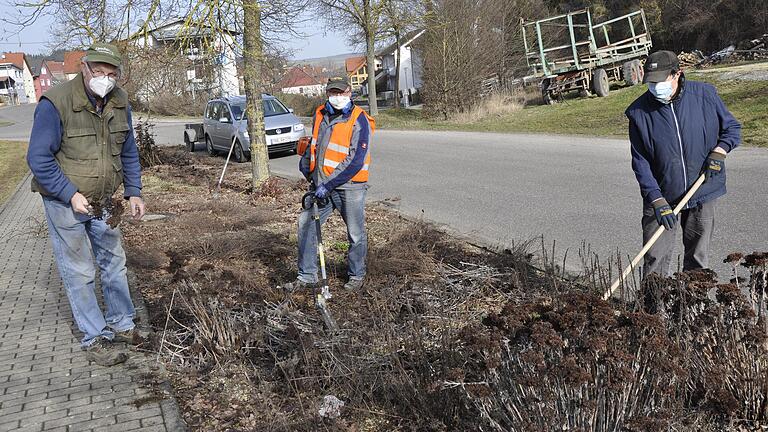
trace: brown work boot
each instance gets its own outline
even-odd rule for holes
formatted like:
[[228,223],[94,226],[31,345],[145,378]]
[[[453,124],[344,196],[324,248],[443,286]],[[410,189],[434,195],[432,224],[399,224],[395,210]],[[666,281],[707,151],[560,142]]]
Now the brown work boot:
[[125,362],[128,358],[127,354],[118,350],[110,341],[102,337],[97,337],[92,344],[84,348],[86,352],[86,359],[92,361],[101,366],[108,367]]
[[114,343],[125,343],[131,345],[138,345],[142,343],[143,339],[135,328],[119,332],[115,332],[112,341]]

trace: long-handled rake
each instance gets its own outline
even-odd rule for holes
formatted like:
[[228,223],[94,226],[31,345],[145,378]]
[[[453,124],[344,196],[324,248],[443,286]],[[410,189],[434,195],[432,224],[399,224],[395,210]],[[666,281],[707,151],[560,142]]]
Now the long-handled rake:
[[[336,331],[339,327],[330,313],[326,301],[332,297],[328,285],[325,264],[324,248],[322,240],[321,225],[318,204],[319,199],[315,197],[314,191],[310,191],[302,197],[302,208],[306,210],[312,209],[312,215],[315,225],[321,273],[320,291],[318,292],[316,286],[313,286],[313,295],[316,306],[320,313],[326,327],[330,331]],[[321,201],[321,204],[326,205],[327,199]]]
[[[660,237],[666,228],[663,226],[659,226],[657,230],[623,272],[612,284],[609,291],[606,292],[603,297],[606,300],[611,297],[617,288],[624,283],[628,275],[636,268],[640,261]],[[706,178],[705,174],[701,174],[700,176],[685,195],[676,206],[673,211],[674,215],[678,215],[704,182]]]
[[217,199],[220,193],[222,181],[229,163],[234,147],[236,141],[236,137],[233,137],[232,143],[229,150],[227,158],[223,167],[222,172],[219,179],[217,184],[212,194],[212,198]]

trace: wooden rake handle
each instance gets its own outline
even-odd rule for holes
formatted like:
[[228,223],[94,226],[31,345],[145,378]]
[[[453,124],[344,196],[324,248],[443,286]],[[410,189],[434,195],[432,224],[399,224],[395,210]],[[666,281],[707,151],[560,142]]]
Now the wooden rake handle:
[[[604,294],[603,298],[606,300],[612,296],[617,288],[623,283],[624,283],[628,275],[636,268],[640,261],[655,243],[665,230],[664,226],[660,226],[653,235],[633,260],[624,270],[621,276],[615,280],[611,286],[609,291]],[[679,203],[676,206],[673,211],[674,215],[678,215],[704,182],[706,178],[705,174],[701,174],[699,177]]]

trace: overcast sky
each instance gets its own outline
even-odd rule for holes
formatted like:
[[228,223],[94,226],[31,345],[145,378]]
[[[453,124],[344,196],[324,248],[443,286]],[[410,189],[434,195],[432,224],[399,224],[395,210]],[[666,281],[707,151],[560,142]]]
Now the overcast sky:
[[[295,52],[290,59],[301,59],[337,55],[362,50],[347,46],[346,37],[333,34],[324,34],[323,27],[317,24],[317,20],[307,20],[303,27],[298,30],[302,32],[313,35],[305,39],[292,38],[286,41],[286,46]],[[35,23],[16,34],[18,29],[10,27],[8,24],[0,22],[0,52],[9,51],[13,52],[22,51],[31,54],[45,53],[49,51],[50,39],[48,32],[51,25],[51,18],[43,16]],[[13,0],[0,0],[0,11],[13,11],[12,5]]]

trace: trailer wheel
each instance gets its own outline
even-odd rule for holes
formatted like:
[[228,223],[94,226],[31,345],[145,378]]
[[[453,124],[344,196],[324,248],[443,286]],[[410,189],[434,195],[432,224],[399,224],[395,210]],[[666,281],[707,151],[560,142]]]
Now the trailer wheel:
[[553,94],[549,91],[550,79],[544,79],[541,83],[541,88],[542,96],[543,100],[546,105],[552,105],[558,102]]
[[643,64],[642,64],[640,60],[637,59],[632,61],[633,64],[636,71],[637,71],[638,81],[639,84],[643,82],[644,76]]
[[607,73],[603,68],[599,68],[594,71],[592,83],[594,92],[600,97],[606,97],[609,92],[609,82]]
[[624,80],[627,85],[632,86],[639,84],[641,82],[641,78],[638,74],[637,66],[634,61],[628,61],[623,64],[622,71]]
[[188,151],[193,153],[196,149],[196,145],[195,141],[191,140],[187,131],[185,131],[184,134],[184,141]]

